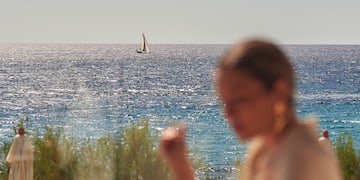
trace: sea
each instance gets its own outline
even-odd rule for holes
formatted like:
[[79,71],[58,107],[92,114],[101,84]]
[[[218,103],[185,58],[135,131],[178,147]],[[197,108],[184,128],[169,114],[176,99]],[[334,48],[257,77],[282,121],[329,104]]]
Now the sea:
[[[143,119],[148,119],[153,132],[159,132],[168,126],[184,122],[187,126],[187,141],[191,149],[196,149],[196,155],[203,158],[210,165],[211,179],[234,179],[235,160],[243,159],[246,155],[247,143],[239,142],[224,118],[214,86],[214,70],[218,60],[231,45],[196,44],[151,44],[151,54],[136,54],[137,44],[0,44],[0,142],[11,142],[14,135],[13,128],[21,118],[30,117],[26,127],[28,132],[44,132],[45,127],[63,127],[67,136],[79,138],[79,140],[94,139],[110,134],[118,135],[123,128]],[[318,118],[319,130],[328,129],[333,140],[344,132],[349,132],[353,135],[355,148],[360,149],[360,45],[281,45],[294,66],[297,78],[296,109],[299,119],[305,119],[310,116]]]

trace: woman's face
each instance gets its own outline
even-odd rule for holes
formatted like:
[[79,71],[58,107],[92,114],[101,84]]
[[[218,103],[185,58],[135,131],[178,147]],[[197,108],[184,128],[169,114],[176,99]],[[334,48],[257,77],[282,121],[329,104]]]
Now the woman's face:
[[256,79],[248,75],[244,72],[220,70],[217,75],[217,82],[218,92],[223,104],[224,112],[226,118],[240,139],[245,140],[258,135],[267,133],[273,130],[274,118],[274,99],[272,93],[266,90],[263,84]]

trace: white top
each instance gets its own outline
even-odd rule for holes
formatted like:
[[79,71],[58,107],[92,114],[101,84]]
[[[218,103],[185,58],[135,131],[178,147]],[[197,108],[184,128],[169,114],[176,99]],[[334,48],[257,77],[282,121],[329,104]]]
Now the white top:
[[13,142],[11,146],[8,154],[6,160],[10,163],[12,163],[16,161],[27,160],[33,161],[33,155],[31,145],[29,140],[25,135],[21,135],[17,134],[14,138]]
[[342,180],[342,175],[335,156],[327,151],[318,141],[316,132],[311,124],[301,124],[285,133],[277,146],[272,149],[266,149],[260,139],[255,140],[249,152],[248,164],[248,172],[247,177],[251,180],[318,180],[322,179],[331,180]]
[[320,143],[329,153],[334,154],[334,152],[331,140],[328,138],[324,137],[320,137],[318,140]]

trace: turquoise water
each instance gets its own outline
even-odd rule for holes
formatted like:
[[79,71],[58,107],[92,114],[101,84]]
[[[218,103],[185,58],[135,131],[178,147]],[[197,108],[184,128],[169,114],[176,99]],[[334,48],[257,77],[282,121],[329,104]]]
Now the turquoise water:
[[[184,122],[188,124],[188,141],[191,147],[198,147],[198,153],[212,165],[213,177],[222,176],[231,176],[230,172],[234,166],[234,159],[243,157],[247,145],[239,143],[229,127],[223,119],[214,89],[213,78],[214,70],[217,60],[229,46],[225,45],[152,45],[152,54],[136,54],[137,45],[101,44],[88,45],[22,44],[2,44],[0,50],[0,142],[11,141],[13,134],[12,128],[19,118],[29,116],[31,122],[27,130],[33,133],[36,129],[41,132],[45,126],[64,127],[67,135],[84,139],[88,137],[95,139],[109,133],[119,134],[120,128],[145,117],[150,120],[152,130],[160,130],[173,123]],[[319,119],[320,129],[330,129],[330,136],[334,138],[344,131],[350,131],[354,136],[356,147],[360,147],[360,46],[330,45],[288,45],[283,47],[293,63],[297,74],[297,112],[301,118],[314,113]]]

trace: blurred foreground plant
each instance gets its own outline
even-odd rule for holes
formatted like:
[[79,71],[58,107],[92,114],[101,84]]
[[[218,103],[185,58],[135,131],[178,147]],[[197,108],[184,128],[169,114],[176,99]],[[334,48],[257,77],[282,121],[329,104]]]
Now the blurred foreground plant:
[[9,171],[10,166],[8,162],[7,164],[6,157],[10,149],[11,145],[11,143],[4,142],[6,143],[2,143],[0,147],[0,180],[3,180],[8,179]]
[[344,176],[345,180],[359,180],[360,178],[360,150],[357,154],[353,146],[353,139],[351,133],[347,132],[349,133],[343,133],[339,136],[336,139],[336,143],[335,147],[337,156]]
[[58,129],[54,130],[50,128],[46,127],[44,136],[40,137],[37,132],[33,138],[34,144],[34,179],[39,180],[46,180],[50,179],[54,180],[67,179],[73,179],[75,173],[77,163],[76,148],[76,142],[67,140],[62,129]]

